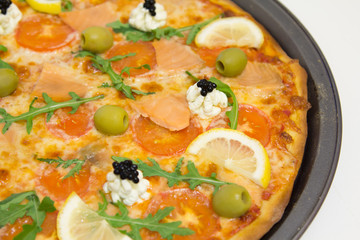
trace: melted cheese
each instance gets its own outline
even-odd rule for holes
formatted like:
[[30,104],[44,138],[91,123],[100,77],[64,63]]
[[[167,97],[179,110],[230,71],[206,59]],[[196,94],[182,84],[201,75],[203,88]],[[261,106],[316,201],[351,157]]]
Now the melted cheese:
[[[106,173],[111,171],[112,155],[145,160],[148,156],[156,159],[164,170],[173,171],[176,163],[180,156],[159,157],[146,151],[134,141],[132,132],[130,128],[122,135],[114,136],[106,136],[98,132],[94,127],[83,136],[69,139],[62,139],[51,134],[46,124],[44,113],[33,118],[33,128],[30,134],[26,134],[26,123],[22,121],[13,123],[7,133],[0,136],[0,168],[10,172],[10,177],[6,181],[6,187],[0,187],[0,201],[14,193],[36,189],[40,197],[45,197],[40,193],[37,178],[47,164],[39,162],[36,158],[57,158],[70,159],[74,158],[87,159],[91,165],[91,175],[89,181],[89,190],[83,197],[89,205],[96,208],[97,204],[101,200],[97,193],[106,181]],[[87,87],[84,96],[89,97],[101,94],[107,95],[104,99],[88,103],[84,106],[91,111],[107,104],[122,106],[128,113],[131,120],[139,113],[131,105],[134,101],[123,97],[113,88],[98,88],[102,83],[111,81],[106,74],[85,72],[82,61],[73,57],[72,51],[76,52],[79,48],[80,38],[75,32],[77,38],[68,46],[55,51],[43,53],[35,52],[18,46],[13,35],[0,36],[0,42],[9,49],[9,53],[1,56],[2,60],[20,66],[27,66],[30,75],[20,81],[18,90],[13,95],[0,99],[0,107],[5,109],[9,114],[18,115],[27,112],[32,99],[31,93],[34,88],[40,93],[44,88],[36,89],[36,84],[41,78],[41,70],[48,64],[54,64],[62,68],[70,69],[75,74],[80,74],[70,80],[75,80]],[[171,58],[171,53],[164,54],[162,59],[158,59],[162,64],[143,75],[126,78],[123,82],[137,89],[146,91],[145,85],[155,81],[158,86],[158,94],[176,94],[185,98],[187,89],[194,83],[184,72],[189,66],[194,76],[214,76],[231,86],[239,102],[258,106],[263,111],[270,116],[275,107],[286,104],[286,99],[276,97],[275,101],[263,104],[269,99],[282,93],[284,87],[281,81],[283,74],[278,67],[271,66],[275,77],[271,79],[271,83],[264,88],[259,79],[256,85],[246,75],[241,79],[231,79],[223,77],[217,74],[215,68],[203,67],[203,61],[193,52],[189,46],[181,45],[179,41],[170,43],[179,47],[196,60],[196,64],[182,66],[175,70],[169,66],[166,59]],[[158,0],[169,14],[168,25],[178,27],[190,25],[212,17],[222,11],[220,7],[201,0],[194,1],[190,0]],[[212,172],[216,172],[219,179],[245,186],[250,193],[255,204],[261,208],[263,201],[262,197],[263,189],[245,177],[237,175],[230,171],[217,166],[213,168],[209,163],[195,157],[184,155],[186,161],[190,160],[194,161],[201,174],[207,176]],[[285,150],[269,144],[266,148],[270,157],[272,172],[272,178],[271,183],[277,185],[286,184],[288,180],[292,178],[296,170],[296,159]],[[121,20],[127,20],[131,11],[140,1],[118,0],[121,9],[115,9]],[[165,178],[149,178],[151,185],[150,191],[152,196],[169,189]],[[134,217],[142,217],[150,200],[146,200],[143,204],[135,204],[130,208],[130,215]],[[213,192],[213,187],[205,184],[196,188],[210,198]],[[235,223],[228,219],[221,218],[221,224],[224,229],[233,228]],[[93,5],[87,1],[75,1],[76,8],[80,9]],[[203,129],[207,128],[211,120],[201,122]],[[35,14],[32,10],[24,9],[25,15]],[[43,102],[36,101],[34,107],[43,107]],[[56,207],[60,209],[64,201],[56,201]],[[226,239],[230,236],[219,233],[217,237]],[[186,183],[181,183],[180,187],[188,187]],[[187,215],[191,221],[193,216]]]

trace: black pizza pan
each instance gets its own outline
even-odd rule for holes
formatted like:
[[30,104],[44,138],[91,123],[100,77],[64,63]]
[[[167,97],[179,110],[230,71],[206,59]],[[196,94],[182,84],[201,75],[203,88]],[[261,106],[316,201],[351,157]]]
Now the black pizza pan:
[[282,218],[262,239],[276,240],[299,239],[311,223],[321,206],[327,194],[336,171],[341,145],[342,127],[342,123],[340,102],[335,82],[329,67],[319,47],[309,33],[290,11],[276,0],[233,0],[236,4],[249,13],[268,30],[290,57],[295,59],[299,59],[300,63],[306,70],[308,74],[308,93],[309,101],[312,106],[308,113],[308,135],[303,162],[296,180],[291,198]]

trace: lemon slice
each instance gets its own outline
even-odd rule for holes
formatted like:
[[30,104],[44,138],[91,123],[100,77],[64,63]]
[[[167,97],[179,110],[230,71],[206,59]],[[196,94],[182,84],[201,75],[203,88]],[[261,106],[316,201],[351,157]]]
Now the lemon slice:
[[53,14],[57,14],[61,12],[61,0],[26,0],[27,3],[35,10],[40,12]]
[[247,18],[243,17],[230,17],[216,20],[205,26],[197,35],[195,39],[195,42],[198,47],[205,47],[209,48],[218,47],[236,46],[238,47],[247,46],[249,47],[260,48],[264,41],[263,31],[252,21]]
[[116,229],[110,226],[108,222],[94,211],[85,203],[81,199],[74,191],[67,199],[57,218],[57,230],[58,236],[60,240],[126,240],[130,240],[129,237],[121,233]]
[[250,179],[257,184],[265,188],[268,186],[270,179],[270,162],[266,151],[262,144],[257,140],[249,137],[245,134],[236,130],[220,128],[215,128],[203,133],[193,140],[185,152],[196,155],[203,159],[210,161],[236,173],[244,176]]

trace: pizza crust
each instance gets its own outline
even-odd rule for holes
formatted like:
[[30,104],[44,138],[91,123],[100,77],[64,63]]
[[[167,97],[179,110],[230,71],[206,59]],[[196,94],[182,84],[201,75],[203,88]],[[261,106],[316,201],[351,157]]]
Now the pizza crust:
[[[272,228],[272,226],[280,220],[289,201],[297,174],[302,162],[307,135],[307,109],[302,110],[297,110],[292,119],[301,132],[297,132],[285,129],[293,138],[293,142],[287,145],[288,151],[293,155],[296,160],[294,173],[286,185],[276,191],[269,200],[263,202],[261,209],[261,214],[249,225],[234,235],[231,239],[235,240],[247,239],[245,240],[259,239]],[[289,65],[294,76],[293,80],[298,92],[298,96],[302,97],[307,101],[307,72],[302,68],[297,60],[292,60],[283,50],[277,42],[267,31],[262,25],[259,25],[264,32],[269,46],[272,46],[273,51],[278,53],[279,59],[286,63],[290,63]],[[212,2],[220,5],[238,15],[248,14],[231,1],[225,0],[209,0]]]
[[[281,218],[290,198],[296,176],[301,164],[305,146],[307,134],[307,124],[306,119],[307,113],[307,109],[298,109],[291,115],[291,119],[301,131],[299,132],[289,129],[284,130],[291,135],[293,142],[287,145],[287,149],[294,159],[294,170],[287,183],[283,185],[272,194],[269,200],[263,200],[260,207],[260,215],[250,224],[231,237],[231,239],[260,239]],[[264,27],[258,24],[265,34],[265,46],[263,47],[270,56],[275,55],[282,61],[290,66],[291,71],[294,75],[294,80],[297,91],[297,95],[307,100],[307,75],[304,69],[300,65],[298,61],[290,58],[282,49],[276,41],[267,31]],[[128,156],[136,155],[139,159],[146,159],[150,154],[145,151],[139,151],[137,145],[131,141],[131,134],[128,133],[123,136],[127,147],[123,149],[117,145],[121,141],[111,140],[107,141],[108,147],[113,155],[121,155],[125,153]],[[248,17],[255,21],[252,16],[241,9],[234,3],[228,0],[208,0],[215,4],[229,14]],[[94,130],[84,139],[79,144],[75,144],[69,152],[76,151],[73,149],[84,149],[91,143],[98,140],[102,137]],[[126,109],[129,113],[133,113],[127,101],[119,98],[117,93],[112,93],[107,95],[107,101],[120,105]],[[65,148],[66,143],[60,143],[61,140],[57,140],[51,139],[51,136],[45,135],[42,137],[47,137],[57,151],[66,155]],[[43,124],[43,119],[38,119],[33,126],[42,126],[33,131],[45,132]],[[42,156],[44,156],[55,151],[50,150],[50,142],[49,147],[37,152]],[[93,85],[97,86],[104,82],[103,78],[97,78],[93,80],[99,82]],[[31,153],[27,153],[20,158],[29,159],[32,157]],[[0,136],[0,142],[8,142],[9,139]],[[28,148],[41,149],[33,141],[33,146]],[[93,103],[98,107],[105,102],[100,103]],[[37,163],[31,162],[29,169]],[[9,131],[8,136],[15,126],[14,124]],[[94,92],[102,90],[95,88]],[[20,127],[24,130],[24,123]],[[155,79],[161,83],[160,78]],[[144,79],[138,79],[147,81],[146,76]],[[25,138],[20,141],[23,144]],[[29,186],[29,191],[33,186]],[[3,193],[2,197],[7,195]],[[53,235],[54,239],[57,236]],[[16,50],[10,49],[16,52]]]
[[[273,225],[277,223],[281,218],[285,209],[288,204],[293,188],[293,187],[297,174],[302,162],[307,135],[307,123],[306,119],[307,114],[307,110],[297,110],[295,121],[297,126],[301,129],[301,133],[294,132],[290,134],[294,140],[291,144],[287,145],[288,151],[293,155],[296,160],[294,173],[286,185],[276,191],[268,201],[263,201],[263,204],[261,208],[261,213],[253,222],[231,238],[231,239],[235,240],[247,239],[245,240],[259,239],[271,229]],[[304,69],[303,69],[296,60],[291,66],[292,71],[294,72],[296,76],[294,80],[299,91],[299,96],[304,97],[307,101],[307,75]]]

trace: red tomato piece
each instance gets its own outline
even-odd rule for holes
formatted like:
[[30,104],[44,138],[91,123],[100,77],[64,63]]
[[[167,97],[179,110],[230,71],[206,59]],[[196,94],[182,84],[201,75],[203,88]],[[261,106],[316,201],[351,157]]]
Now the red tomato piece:
[[131,127],[134,134],[134,140],[140,144],[143,148],[152,153],[158,155],[170,156],[171,155],[183,153],[191,142],[194,139],[202,132],[199,126],[198,128],[193,121],[190,121],[190,125],[186,128],[179,131],[171,131],[154,123],[148,118],[140,116],[132,121]]
[[74,114],[68,113],[73,109],[69,108],[65,108],[56,110],[54,115],[51,117],[50,121],[46,123],[48,130],[54,135],[60,138],[67,139],[77,138],[85,135],[88,131],[92,129],[93,125],[92,117],[94,113],[87,108],[82,105],[78,109]]
[[40,52],[47,51],[52,51],[63,47],[69,44],[75,37],[73,29],[67,25],[57,16],[41,14],[37,14],[24,19],[19,23],[16,33],[16,40],[18,44],[26,48],[36,51]]
[[[146,214],[155,214],[157,210],[172,206],[176,208],[170,213],[170,215],[163,220],[164,222],[177,221],[182,221],[181,227],[186,227],[191,229],[196,232],[192,235],[184,236],[174,235],[174,240],[205,240],[212,239],[213,235],[221,228],[219,218],[213,210],[209,199],[205,195],[198,191],[187,188],[174,188],[164,192],[163,192],[155,196],[149,205]],[[144,240],[161,239],[158,233],[157,233],[146,230],[141,232]]]
[[[0,240],[10,240],[14,239],[15,236],[19,234],[23,231],[23,225],[30,225],[34,222],[33,221],[31,217],[25,216],[25,217],[17,219],[14,223],[15,224],[9,224],[5,225],[0,237]],[[55,231],[56,225],[56,220],[58,213],[58,211],[53,211],[55,212],[47,213],[45,218],[44,221],[41,226],[42,230],[39,234],[41,234],[45,236],[49,236]]]
[[206,66],[213,67],[215,67],[215,65],[217,57],[220,53],[222,51],[227,48],[221,47],[223,48],[216,48],[212,49],[206,48],[200,48],[196,50],[199,55],[201,59],[205,61]]
[[58,212],[59,211],[53,211],[55,212],[47,213],[43,223],[41,226],[42,229],[41,234],[45,235],[46,236],[51,236],[51,234],[55,231],[56,227]]
[[247,135],[251,137],[256,139],[261,142],[264,147],[269,143],[270,139],[270,129],[271,123],[269,119],[265,113],[257,108],[253,106],[249,105],[239,105],[239,116],[238,125],[237,129],[244,132]]
[[[120,43],[112,47],[107,53],[106,57],[111,58],[120,55],[125,55],[131,53],[136,53],[136,55],[125,58],[121,60],[112,62],[112,67],[116,73],[120,73],[124,67],[139,67],[145,64],[148,64],[152,70],[156,65],[156,56],[155,49],[151,43],[147,42],[142,42],[140,41],[135,43],[133,42],[128,42]],[[130,69],[130,76],[134,76],[138,75],[143,74],[150,70],[143,68],[139,69]],[[125,77],[128,74],[124,73]]]
[[61,168],[58,169],[52,166],[46,167],[37,178],[37,183],[36,190],[47,196],[49,196],[52,200],[56,200],[61,201],[66,199],[72,192],[76,192],[80,196],[85,195],[88,191],[89,185],[90,171],[90,167],[85,164],[79,172],[79,174],[75,174],[74,177],[70,177],[63,179],[66,174],[60,172]]
[[[264,147],[269,143],[271,134],[271,122],[268,117],[264,112],[259,109],[255,107],[250,105],[240,104],[239,107],[239,113],[237,129],[243,132],[250,137],[254,138],[261,142]],[[229,119],[225,114],[221,114],[211,122],[207,130],[218,127],[229,128]]]
[[14,223],[15,224],[8,224],[3,227],[0,237],[0,240],[13,240],[15,236],[19,234],[23,229],[23,225],[29,225],[33,223],[33,221],[31,218],[31,217],[26,216],[22,218],[18,218]]

